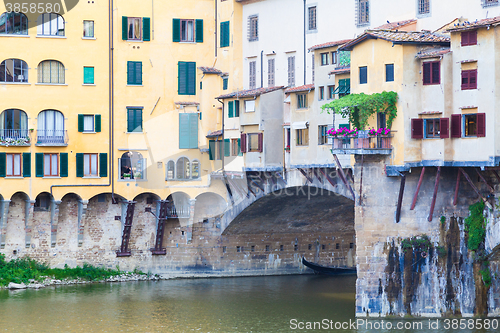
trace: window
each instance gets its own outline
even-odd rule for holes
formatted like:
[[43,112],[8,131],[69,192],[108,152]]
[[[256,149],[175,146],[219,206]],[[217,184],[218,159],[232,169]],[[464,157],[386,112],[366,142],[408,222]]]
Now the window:
[[83,37],[86,38],[94,38],[94,21],[86,20],[84,20],[83,23]]
[[333,51],[332,53],[331,51],[331,56],[332,60],[331,63],[333,64],[337,64],[337,51]]
[[197,160],[193,160],[191,163],[191,178],[194,179],[198,179],[200,176],[200,162]]
[[83,83],[86,84],[94,84],[94,67],[84,67],[84,78]]
[[84,176],[97,176],[98,174],[98,154],[83,154],[84,156]]
[[309,129],[307,128],[303,129],[298,129],[296,130],[297,140],[297,146],[308,146],[309,144]]
[[173,19],[173,42],[190,42],[203,43],[203,20],[199,19]]
[[356,0],[358,1],[357,12],[358,15],[357,20],[357,25],[359,26],[368,25],[370,21],[369,18],[369,1],[367,0]]
[[312,6],[308,8],[308,30],[316,30],[317,28],[317,20],[316,18],[317,10],[316,6]]
[[367,82],[367,67],[365,66],[361,67],[359,67],[359,78],[360,84],[366,84]]
[[386,82],[393,82],[394,80],[394,64],[387,64],[385,65],[386,73]]
[[263,150],[262,143],[263,145],[263,134],[261,133],[248,133],[247,136],[248,148],[248,152],[262,152]]
[[477,45],[477,30],[471,30],[469,31],[465,31],[461,33],[461,46],[464,46]]
[[319,100],[324,100],[324,87],[319,87]]
[[300,109],[307,108],[307,94],[297,94],[297,109]]
[[273,87],[275,84],[275,60],[273,57],[272,59],[268,59],[268,87]]
[[172,160],[171,160],[167,162],[166,173],[166,180],[172,180],[174,179],[175,171],[175,162]]
[[196,62],[178,62],[178,95],[196,95]]
[[495,6],[499,4],[499,1],[497,0],[483,0],[483,7]]
[[255,89],[256,87],[256,61],[250,61],[249,64],[249,89]]
[[255,100],[246,100],[245,103],[245,112],[255,112]]
[[425,125],[424,125],[426,129],[425,132],[425,137],[428,138],[440,138],[440,119],[426,119],[425,121]]
[[47,60],[41,62],[38,66],[37,71],[38,69],[38,83],[61,84],[65,84],[65,69],[62,63],[58,61],[52,60]]
[[329,64],[329,53],[321,53],[321,66],[324,66]]
[[13,82],[11,83],[18,82],[28,82],[28,68],[27,64],[23,60],[17,59],[8,59],[3,61],[0,65],[0,82],[6,82],[4,83]]
[[16,176],[20,177],[21,175],[21,154],[8,154],[10,153],[6,154],[6,176],[9,177],[16,177]]
[[37,23],[37,34],[40,36],[65,36],[65,25],[63,17],[61,15],[53,13],[45,13],[38,16]]
[[57,176],[60,174],[58,173],[59,169],[58,161],[59,157],[58,154],[43,154],[44,160],[43,164],[44,176]]
[[222,160],[222,159],[224,155],[224,140],[210,140],[209,143],[209,160]]
[[48,211],[50,207],[50,204],[52,200],[50,194],[48,193],[40,193],[36,198],[34,206],[34,210],[37,211]]
[[466,137],[485,137],[485,129],[486,125],[485,118],[485,113],[478,113],[476,114],[467,114],[463,115],[463,119],[464,135]]
[[237,251],[238,252],[242,252],[241,247],[239,246],[236,247]]
[[225,21],[227,22],[221,22],[220,25],[220,47],[228,47],[230,44],[230,28],[229,21]]
[[228,102],[228,118],[239,117],[240,110],[240,101],[238,100],[234,100],[236,101],[232,101]]
[[288,86],[292,87],[295,86],[295,56],[289,56],[288,59]]
[[328,136],[327,132],[328,130],[328,126],[326,125],[321,125],[319,126],[318,127],[318,143],[319,145],[323,145],[328,144]]
[[228,88],[228,77],[224,77],[222,78],[223,82],[223,90],[227,90]]
[[176,179],[179,180],[185,180],[190,178],[190,164],[189,160],[185,157],[182,157],[177,160],[176,165]]
[[60,112],[55,110],[46,110],[39,113],[37,120],[37,143],[46,144],[64,144],[65,142],[64,115]]
[[141,108],[127,108],[127,131],[128,133],[139,132],[143,132],[142,125],[142,113],[143,109]]
[[430,0],[417,0],[418,8],[418,13],[419,15],[428,14],[430,13]]
[[180,21],[181,25],[181,42],[193,42],[194,40],[194,20],[182,20]]
[[334,99],[335,97],[334,93],[335,89],[335,85],[332,85],[328,86],[328,99]]
[[24,111],[16,109],[8,109],[3,111],[0,115],[0,139],[3,141],[15,140],[24,139],[28,142],[29,136],[28,137],[27,119],[28,121],[27,115]]
[[142,62],[138,61],[128,61],[127,64],[127,85],[142,85]]
[[[96,177],[98,176],[103,177],[107,177],[107,153],[103,153],[99,154],[95,153],[90,154],[86,153],[76,153],[76,177]],[[99,167],[100,170],[98,174]]]
[[127,36],[128,36],[127,40],[142,40],[141,18],[132,17],[128,17],[127,20],[128,32]]
[[477,69],[472,69],[474,70],[462,70],[462,74],[461,75],[462,79],[461,84],[461,90],[477,89]]
[[231,156],[240,156],[242,155],[241,153],[240,144],[240,140],[239,138],[237,139],[231,139]]
[[265,251],[268,252],[270,251],[270,246],[269,245],[265,245]]
[[179,149],[198,149],[198,124],[199,118],[198,113],[179,113]]
[[94,116],[92,115],[83,115],[83,132],[94,132]]
[[426,85],[440,84],[440,64],[439,60],[434,62],[424,62],[423,65],[423,84]]
[[17,35],[28,35],[28,20],[25,14],[21,13],[10,12],[10,13],[4,12],[0,17],[0,34]]
[[136,152],[125,152],[119,159],[120,179],[131,180],[129,179],[142,180],[146,180],[146,172],[147,160],[143,158],[141,153]]
[[248,40],[251,41],[257,41],[258,39],[258,17],[257,15],[253,15],[248,17]]
[[313,54],[311,55],[312,63],[312,82],[314,85],[315,81],[315,55]]

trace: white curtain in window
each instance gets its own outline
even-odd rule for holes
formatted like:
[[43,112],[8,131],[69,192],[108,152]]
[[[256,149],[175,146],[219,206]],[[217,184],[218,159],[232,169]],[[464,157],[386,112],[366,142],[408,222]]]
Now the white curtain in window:
[[55,119],[54,121],[55,116],[55,112],[53,111],[43,111],[46,113],[45,118],[45,128],[47,132],[47,135],[54,135],[55,125]]
[[98,169],[97,162],[97,156],[96,154],[92,154],[91,157],[91,165],[90,163],[91,169],[91,175],[96,176],[97,174],[97,167]]
[[20,175],[21,171],[21,155],[19,154],[14,154],[14,175]]
[[90,155],[88,154],[84,154],[84,175],[89,175],[90,173],[90,169],[89,171],[90,165]]
[[194,40],[193,35],[194,28],[193,27],[193,21],[188,21],[187,24],[187,39],[188,41],[192,41]]
[[58,155],[56,154],[51,154],[52,163],[51,167],[52,175],[57,175],[58,173]]
[[175,162],[173,160],[169,160],[167,164],[167,180],[171,180],[174,179],[175,167]]
[[45,118],[46,112],[40,112],[37,118],[37,123],[38,127],[37,128],[40,133],[37,135],[44,135],[45,127]]
[[84,37],[94,37],[94,22],[92,21],[84,21]]
[[87,116],[84,116],[84,131],[87,132],[93,132],[94,130],[94,116],[88,115],[90,116],[85,115]]
[[141,33],[140,35],[141,30],[140,26],[141,20],[139,19],[135,19],[134,22],[134,31],[135,35],[134,38],[136,39],[140,39],[141,37]]
[[60,67],[58,63],[54,61],[50,61],[50,83],[64,83],[64,79],[62,82],[58,79],[60,79],[60,71],[59,73],[60,68],[58,67]]
[[25,130],[27,130],[27,116],[25,112],[20,111],[20,129]]
[[64,117],[62,113],[57,111],[52,111],[54,114],[55,130],[58,131],[59,134],[57,135],[63,135],[61,134],[64,129]]
[[44,175],[50,175],[50,174],[51,168],[50,170],[51,155],[49,154],[45,154],[44,157]]
[[13,174],[13,162],[12,164],[13,155],[11,154],[7,154],[6,157],[7,166],[6,175],[8,176],[12,176]]
[[5,126],[4,124],[6,113],[6,111],[3,111],[0,115],[0,130],[2,130],[6,127],[3,126]]

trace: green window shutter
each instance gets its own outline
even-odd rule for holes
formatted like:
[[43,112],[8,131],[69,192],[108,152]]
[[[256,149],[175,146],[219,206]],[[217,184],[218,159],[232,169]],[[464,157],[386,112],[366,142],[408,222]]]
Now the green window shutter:
[[240,102],[236,100],[235,102],[234,100],[234,117],[239,117],[239,110]]
[[134,124],[135,122],[134,132],[141,132],[143,131],[142,126],[142,109],[135,109],[134,116]]
[[232,101],[228,102],[228,116],[229,118],[233,118],[234,116],[234,103],[235,102]]
[[135,128],[134,123],[134,113],[135,113],[133,109],[127,109],[127,132],[133,132]]
[[198,147],[198,114],[196,113],[193,113],[189,114],[189,148],[192,149],[197,149]]
[[23,177],[31,177],[31,153],[23,153]]
[[187,63],[185,62],[178,62],[178,94],[181,95],[187,95]]
[[195,95],[196,93],[196,63],[194,62],[188,62],[187,69],[187,94],[190,95]]
[[68,153],[60,153],[60,177],[68,177]]
[[199,119],[202,120],[202,112],[199,112]]
[[4,152],[0,153],[0,177],[6,177],[6,153],[2,153]]
[[36,153],[35,156],[35,161],[36,165],[35,167],[36,177],[43,177],[44,175],[44,154],[42,153]]
[[135,62],[135,84],[140,85],[142,85],[142,62]]
[[108,169],[107,165],[108,161],[107,153],[100,153],[99,156],[99,176],[102,177],[107,177],[108,175]]
[[197,19],[195,24],[196,28],[196,42],[198,43],[202,43],[203,41],[203,20],[201,19]]
[[128,18],[126,16],[122,16],[122,40],[128,40]]
[[215,140],[209,140],[209,160],[214,160],[215,154]]
[[79,114],[78,117],[78,132],[83,132],[84,128],[84,116],[83,114]]
[[220,47],[228,47],[230,44],[230,36],[229,25],[229,21],[225,21],[227,22],[221,22],[220,27]]
[[223,90],[227,90],[228,88],[228,78],[223,78]]
[[100,114],[96,114],[94,117],[94,122],[95,126],[94,131],[97,132],[101,132],[101,116]]
[[84,67],[84,84],[94,84],[94,67]]
[[229,155],[230,157],[230,139],[224,139],[224,156],[228,157]]
[[189,114],[185,113],[180,113],[179,116],[179,149],[188,149],[189,147],[190,140],[189,139],[189,125],[190,123]]
[[76,177],[83,177],[84,175],[84,154],[82,153],[76,153]]
[[143,41],[150,41],[150,18],[146,17],[144,17],[143,20]]
[[243,156],[243,154],[241,150],[241,140],[240,138],[236,139],[239,141],[237,141],[238,149],[238,156]]
[[173,42],[180,42],[180,23],[180,19],[173,19],[173,30],[172,28],[173,34]]
[[135,62],[129,61],[127,63],[127,84],[135,84]]

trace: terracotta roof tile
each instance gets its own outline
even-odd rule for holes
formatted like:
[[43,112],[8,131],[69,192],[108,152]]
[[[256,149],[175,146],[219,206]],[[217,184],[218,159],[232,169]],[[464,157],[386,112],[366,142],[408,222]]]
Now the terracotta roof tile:
[[223,135],[223,130],[216,130],[218,131],[213,131],[209,133],[206,137],[209,138],[221,136]]
[[259,95],[282,89],[284,88],[283,86],[279,86],[277,87],[273,87],[261,88],[246,90],[238,91],[227,94],[222,95],[216,98],[219,99],[240,98],[261,96]]
[[375,28],[375,29],[388,30],[395,30],[402,27],[418,22],[417,21],[416,19],[408,19],[410,20],[405,20],[401,21],[388,23],[381,26]]
[[286,93],[291,93],[307,91],[314,90],[315,88],[314,84],[307,84],[309,85],[304,85],[296,87],[291,87],[286,89],[285,92]]
[[417,53],[416,57],[421,59],[432,58],[438,57],[451,52],[451,49],[448,47],[444,47],[440,48],[429,48],[422,50],[421,51]]
[[222,71],[219,70],[213,67],[198,67],[198,69],[202,71],[205,74],[222,74]]
[[428,31],[420,31],[422,32],[412,31],[409,32],[405,31],[377,30],[368,30],[352,41],[345,44],[340,48],[343,50],[352,50],[353,47],[359,43],[367,39],[381,39],[398,44],[402,44],[406,43],[411,44],[431,44],[444,45],[448,46],[450,43],[450,37],[445,35]]
[[173,103],[176,105],[188,106],[191,105],[198,105],[201,103],[197,102],[182,101],[178,101]]
[[496,26],[500,24],[500,16],[479,20],[471,21],[473,22],[467,21],[463,22],[454,24],[455,25],[446,31],[450,32],[455,32],[459,31],[470,30],[485,27],[487,27],[491,25]]
[[437,114],[441,114],[443,112],[441,111],[422,111],[424,112],[420,112],[419,115]]
[[329,71],[329,75],[337,74],[341,74],[350,73],[350,66],[348,67],[338,67],[333,70],[330,73]]
[[312,51],[319,49],[328,48],[328,47],[332,47],[344,44],[352,40],[353,39],[347,39],[343,40],[335,41],[316,45],[311,47],[307,50]]

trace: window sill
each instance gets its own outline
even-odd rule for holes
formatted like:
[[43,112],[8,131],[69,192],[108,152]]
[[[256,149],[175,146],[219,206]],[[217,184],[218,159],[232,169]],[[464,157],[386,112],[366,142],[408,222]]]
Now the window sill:
[[202,180],[201,177],[200,178],[192,179],[167,179],[164,181],[171,182],[187,182],[200,181]]
[[116,181],[121,182],[145,182],[148,180],[146,179],[119,179]]
[[141,40],[130,39],[132,40],[125,40],[128,42],[132,42],[141,43],[145,42],[141,39]]
[[65,36],[61,36],[45,35],[37,35],[36,38],[45,38],[62,39],[67,39],[67,37]]
[[296,148],[305,148],[309,147],[309,145],[296,145]]
[[7,176],[3,178],[7,179],[24,179],[24,177],[20,176]]
[[307,33],[308,34],[317,33],[318,31],[318,29],[313,29],[315,30],[307,30],[306,34]]
[[475,136],[463,136],[460,138],[467,139],[475,139],[479,137]]
[[0,34],[0,37],[17,37],[28,38],[31,36],[29,35],[13,34]]
[[82,37],[83,40],[96,40],[96,38],[94,37]]
[[63,177],[57,176],[43,176],[43,179],[60,179]]
[[36,143],[35,146],[46,147],[65,147],[69,145],[66,143]]
[[68,86],[68,84],[62,83],[63,84],[59,83],[35,83],[35,85],[40,85],[44,86],[42,85],[51,86]]
[[179,44],[197,44],[197,42],[193,41],[180,41]]
[[82,86],[96,86],[96,84],[91,83],[93,84],[91,84],[83,83]]
[[143,87],[143,85],[142,84],[138,85],[140,84],[127,84],[127,87]]
[[31,83],[25,82],[0,82],[0,85],[31,85]]
[[145,134],[148,132],[123,132],[126,134]]
[[86,176],[82,177],[82,179],[99,179],[102,177],[96,176]]
[[84,131],[80,133],[85,134],[94,134],[98,132],[93,131]]

